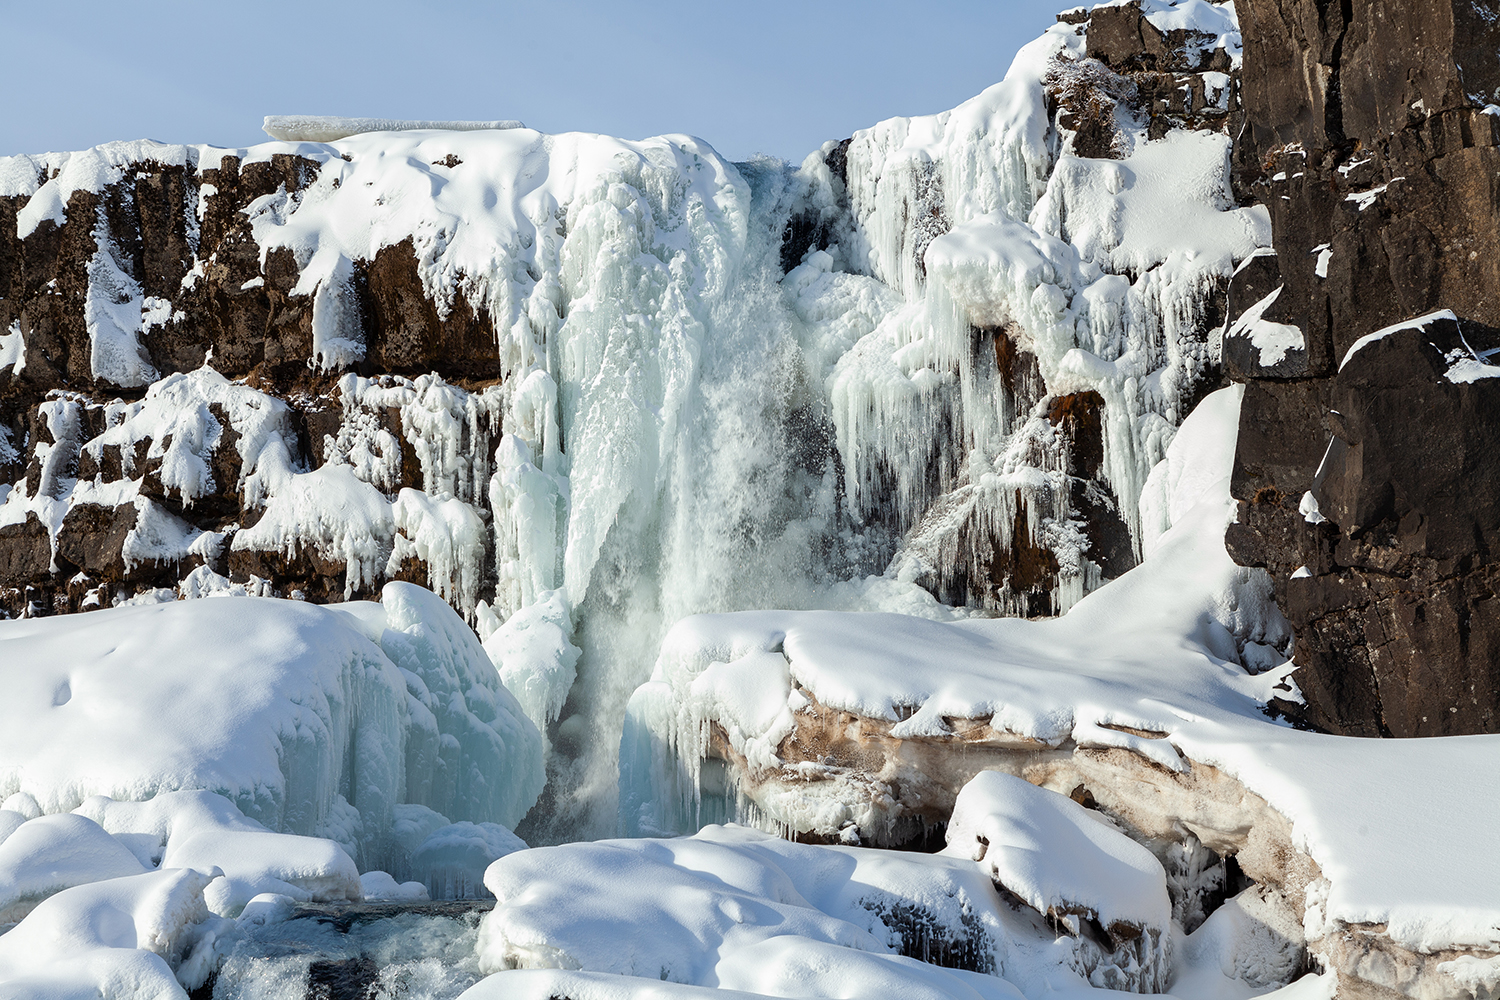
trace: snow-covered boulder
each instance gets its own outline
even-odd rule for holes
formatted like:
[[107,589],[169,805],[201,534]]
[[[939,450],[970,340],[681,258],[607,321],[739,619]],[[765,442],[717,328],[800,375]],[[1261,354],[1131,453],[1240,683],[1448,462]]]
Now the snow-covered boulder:
[[18,921],[42,899],[65,888],[102,880],[141,874],[150,868],[141,864],[130,850],[93,821],[80,816],[65,814],[40,817],[23,823],[0,844],[0,926]]
[[480,929],[481,969],[569,968],[760,992],[779,973],[830,985],[841,975],[856,975],[868,982],[901,982],[910,955],[978,972],[995,972],[999,945],[1008,935],[989,879],[967,860],[801,845],[741,827],[708,827],[693,837],[670,840],[623,840],[573,844],[514,853],[492,864],[485,883],[499,901]]
[[1086,939],[1094,947],[1080,947],[1081,969],[1097,987],[1161,993],[1170,978],[1172,909],[1163,868],[1152,853],[1120,832],[1109,820],[1062,795],[1003,772],[985,771],[975,776],[958,795],[947,832],[947,855],[978,861],[995,881],[1068,934]]
[[364,901],[422,901],[430,898],[426,886],[420,882],[414,881],[399,883],[389,873],[382,871],[371,871],[359,876]]

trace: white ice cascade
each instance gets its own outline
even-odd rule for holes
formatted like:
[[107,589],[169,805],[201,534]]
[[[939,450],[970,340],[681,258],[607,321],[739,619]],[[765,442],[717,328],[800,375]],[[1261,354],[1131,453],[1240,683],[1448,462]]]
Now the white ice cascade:
[[[1062,613],[1102,579],[1100,556],[1073,501],[1067,437],[1050,405],[1088,395],[1101,423],[1103,459],[1087,486],[1140,544],[1139,493],[1219,349],[1205,322],[1209,302],[1237,262],[1269,239],[1265,213],[1234,208],[1228,191],[1228,139],[1215,132],[1171,132],[1155,142],[1122,118],[1122,160],[1082,159],[1053,122],[1048,76],[1084,58],[1084,25],[1059,24],[1020,52],[1004,81],[948,113],[882,122],[793,166],[771,159],[731,165],[703,141],[678,135],[636,141],[528,130],[371,132],[328,143],[270,143],[242,151],[123,142],[84,153],[0,160],[0,194],[28,196],[17,234],[65,217],[74,190],[103,190],[139,160],[181,165],[202,175],[233,155],[243,166],[289,153],[318,164],[296,192],[278,188],[243,209],[263,258],[289,251],[300,275],[290,294],[313,299],[313,367],[341,366],[367,350],[346,306],[354,265],[408,240],[439,319],[462,307],[494,325],[503,379],[458,387],[434,377],[343,378],[329,404],[343,412],[314,443],[315,472],[291,454],[252,457],[272,403],[227,406],[250,505],[266,512],[227,543],[233,552],[314,548],[322,561],[344,565],[349,592],[426,563],[429,584],[476,623],[499,670],[551,743],[548,828],[519,831],[533,843],[614,832],[620,738],[628,699],[647,678],[668,627],[691,613],[759,608],[880,609],[952,618],[938,598],[1014,613]],[[223,427],[209,405],[228,390],[198,373],[159,382],[116,434],[167,448],[151,406],[170,387],[202,403],[197,429],[171,448],[186,472],[198,472]],[[948,567],[1002,559],[1015,541],[1048,554],[1043,604],[988,576],[950,587]],[[0,525],[36,516],[56,534],[71,481],[11,491],[0,505]],[[121,285],[107,306],[156,316],[156,307]],[[1180,5],[1232,19],[1228,3]],[[417,464],[424,491],[395,490]],[[195,211],[220,195],[204,184]],[[5,333],[0,360],[20,354]]]
[[[809,157],[798,169],[771,160],[729,165],[704,146],[675,139],[648,141],[553,208],[526,257],[531,288],[511,327],[505,428],[491,485],[498,590],[480,625],[510,685],[525,690],[553,744],[547,827],[522,829],[532,842],[613,832],[623,706],[646,676],[666,627],[689,613],[759,607],[889,608],[940,616],[950,613],[915,585],[976,530],[1006,550],[1020,531],[1058,557],[1052,612],[1063,612],[1103,579],[1069,500],[1068,454],[1047,403],[1067,394],[1097,393],[1104,452],[1101,473],[1139,552],[1139,497],[1149,470],[1164,454],[1196,383],[1218,360],[1204,317],[1236,264],[1270,238],[1264,213],[1234,208],[1228,186],[1228,139],[1215,132],[1173,132],[1153,142],[1137,127],[1123,161],[1074,157],[1048,111],[1047,74],[1085,54],[1080,29],[1060,24],[1021,52],[1005,81],[949,113],[888,121]],[[1035,359],[1035,385],[1018,387],[997,362],[1002,340]],[[799,227],[822,235],[790,261],[783,240]],[[1025,613],[1026,605],[1002,593],[991,606]]]

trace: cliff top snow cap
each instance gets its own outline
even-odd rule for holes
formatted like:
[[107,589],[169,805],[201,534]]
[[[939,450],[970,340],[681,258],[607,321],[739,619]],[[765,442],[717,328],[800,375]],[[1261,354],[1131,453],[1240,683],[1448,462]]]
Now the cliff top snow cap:
[[523,123],[513,120],[481,121],[448,121],[402,120],[295,115],[265,116],[263,130],[274,139],[288,141],[328,142],[366,132],[428,130],[465,131],[524,128]]

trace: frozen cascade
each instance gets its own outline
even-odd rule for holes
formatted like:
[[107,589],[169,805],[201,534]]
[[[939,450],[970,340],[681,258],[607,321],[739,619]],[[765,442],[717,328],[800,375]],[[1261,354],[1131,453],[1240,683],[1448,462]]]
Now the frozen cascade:
[[[326,370],[381,349],[351,317],[359,269],[401,244],[438,319],[467,314],[498,343],[498,367],[469,376],[344,374],[313,409],[310,454],[301,454],[272,395],[201,372],[168,377],[100,424],[89,400],[58,397],[42,407],[53,440],[34,445],[41,473],[3,496],[0,526],[37,518],[54,538],[71,505],[137,506],[139,557],[202,561],[177,588],[183,596],[235,590],[206,563],[224,551],[245,592],[264,592],[268,576],[318,577],[316,600],[366,594],[390,577],[427,582],[485,634],[492,660],[548,740],[549,791],[520,833],[538,843],[614,833],[624,706],[649,674],[668,626],[691,613],[757,608],[893,610],[947,619],[977,609],[1029,617],[1061,613],[1141,554],[1140,490],[1186,412],[1216,376],[1215,300],[1234,265],[1269,240],[1264,213],[1236,208],[1228,190],[1227,139],[1216,130],[1149,129],[1143,112],[1117,106],[1114,160],[1083,156],[1060,108],[1071,91],[1110,72],[1085,58],[1087,24],[1058,24],[1020,52],[1004,81],[947,113],[882,122],[791,166],[771,159],[731,165],[700,140],[674,135],[633,142],[577,133],[408,131],[232,150],[142,142],[4,161],[0,194],[30,199],[18,215],[18,235],[66,218],[76,191],[101,191],[145,160],[187,170],[194,220],[211,218],[219,192],[201,178],[234,156],[241,169],[291,156],[299,174],[243,207],[265,281],[273,257],[297,268],[285,295],[311,305],[311,367]],[[184,509],[211,502],[251,516],[196,535],[144,494],[137,452]],[[174,321],[168,304],[117,282],[107,305],[123,354],[138,330]],[[80,452],[101,468],[117,446],[122,479],[72,473]],[[1192,2],[1192,11],[1233,24],[1230,6]],[[120,385],[150,379],[116,358]],[[183,288],[206,274],[196,259]],[[1217,31],[1233,59],[1238,40]]]

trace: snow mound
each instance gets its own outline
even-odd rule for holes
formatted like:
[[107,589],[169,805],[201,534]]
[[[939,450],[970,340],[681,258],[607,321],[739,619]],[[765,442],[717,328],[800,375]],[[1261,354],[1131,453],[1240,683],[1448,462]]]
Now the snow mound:
[[0,996],[8,1000],[54,1000],[108,997],[123,1000],[151,1000],[184,996],[184,989],[201,986],[212,967],[214,940],[227,924],[211,916],[204,902],[203,889],[215,876],[186,868],[113,879],[67,889],[40,904],[21,924],[0,937]]
[[951,965],[993,973],[999,945],[1008,937],[991,883],[978,868],[965,860],[799,845],[742,827],[708,827],[688,839],[596,842],[530,850],[503,857],[486,872],[486,883],[499,901],[480,929],[480,962],[484,971],[524,968],[566,968],[776,994],[770,981],[779,975],[826,985],[848,975],[866,983],[917,984],[923,975],[940,977],[946,974],[902,957],[944,951]]
[[372,871],[359,876],[363,899],[367,901],[384,901],[399,900],[424,901],[430,898],[426,887],[422,882],[412,881],[398,883],[389,873],[381,871]]
[[[542,782],[540,736],[502,686],[476,638],[448,606],[429,592],[408,584],[390,584],[381,604],[324,607],[260,598],[229,598],[116,608],[83,616],[0,622],[0,681],[9,694],[0,707],[0,797],[24,793],[46,814],[73,811],[95,794],[135,802],[177,790],[200,789],[221,794],[247,817],[271,831],[331,837],[368,864],[386,851],[395,806],[399,802],[417,802],[463,820],[517,822],[539,794]],[[152,831],[176,822],[157,818]]]
[[1170,933],[1171,909],[1163,867],[1148,850],[1126,837],[1102,817],[1067,798],[1009,774],[985,770],[971,780],[959,794],[946,834],[948,846],[944,853],[980,862],[993,878],[1042,914],[1049,915],[1078,935],[1087,921],[1095,920],[1112,939],[1127,940],[1145,932],[1164,940]]
[[22,824],[0,844],[0,925],[15,923],[40,900],[63,889],[96,881],[141,874],[147,870],[128,849],[96,823],[81,816],[64,814],[36,818]]

